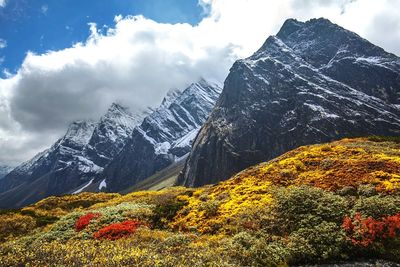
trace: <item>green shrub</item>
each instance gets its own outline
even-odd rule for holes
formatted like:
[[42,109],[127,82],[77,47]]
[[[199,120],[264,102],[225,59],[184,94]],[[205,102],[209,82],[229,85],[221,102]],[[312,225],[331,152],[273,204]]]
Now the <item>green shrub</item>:
[[339,260],[342,257],[343,249],[346,245],[345,238],[345,234],[342,230],[341,227],[334,223],[324,221],[318,225],[306,228],[301,228],[290,234],[288,247],[290,252],[291,259],[291,263],[302,263],[324,261],[331,259]]
[[281,231],[292,232],[303,226],[298,223],[304,220],[312,226],[321,223],[322,221],[333,222],[340,225],[344,216],[348,213],[348,204],[345,198],[317,188],[306,186],[297,187],[280,188],[275,191],[274,196],[275,200],[274,211],[277,220],[276,224],[281,225]]
[[157,204],[153,210],[153,214],[151,218],[151,222],[153,227],[159,229],[163,229],[168,228],[168,225],[170,221],[174,218],[178,211],[184,207],[187,203],[183,201],[179,201],[175,198],[164,203]]
[[380,195],[368,197],[361,197],[357,199],[354,206],[353,211],[362,213],[365,216],[370,216],[374,218],[379,219],[384,216],[393,215],[400,212],[400,196]]
[[209,201],[200,203],[199,207],[199,211],[204,211],[205,216],[208,218],[212,217],[216,215],[217,215],[220,202],[216,200],[211,200]]

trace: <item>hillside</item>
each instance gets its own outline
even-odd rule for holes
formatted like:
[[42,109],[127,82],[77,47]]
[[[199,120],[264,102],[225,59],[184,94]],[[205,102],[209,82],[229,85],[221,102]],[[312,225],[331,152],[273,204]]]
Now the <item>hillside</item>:
[[146,191],[127,194],[85,193],[60,197],[50,197],[21,210],[2,211],[0,218],[0,259],[2,267],[29,264],[36,266],[100,266],[106,263],[110,266],[282,266],[297,264],[314,264],[345,261],[361,261],[379,259],[400,263],[400,143],[398,138],[371,138],[346,139],[325,144],[300,147],[270,161],[246,169],[225,182],[196,189],[177,187],[156,191]]

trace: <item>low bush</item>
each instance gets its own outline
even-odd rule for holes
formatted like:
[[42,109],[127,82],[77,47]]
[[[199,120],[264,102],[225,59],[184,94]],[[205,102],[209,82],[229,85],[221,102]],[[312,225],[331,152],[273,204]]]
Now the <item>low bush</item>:
[[88,213],[79,217],[76,222],[75,225],[75,229],[77,232],[81,231],[87,227],[91,221],[92,220],[101,216],[101,214],[99,213],[90,213],[92,212]]
[[0,215],[0,241],[4,241],[6,239],[10,237],[15,237],[26,234],[33,230],[36,226],[36,222],[35,219],[29,216],[18,214],[8,213],[10,214]]
[[383,246],[388,239],[395,239],[400,237],[400,213],[391,216],[387,216],[380,219],[375,219],[371,217],[363,217],[360,213],[356,213],[353,218],[349,217],[344,218],[342,226],[353,245],[361,246],[366,247],[376,244]]
[[142,223],[138,221],[130,220],[119,223],[115,223],[105,227],[99,230],[92,235],[96,239],[102,239],[115,240],[129,236],[134,233],[137,229]]

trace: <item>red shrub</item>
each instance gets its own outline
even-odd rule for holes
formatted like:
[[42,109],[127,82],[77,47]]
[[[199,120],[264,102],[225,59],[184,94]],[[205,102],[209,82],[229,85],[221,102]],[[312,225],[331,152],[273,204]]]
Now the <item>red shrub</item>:
[[77,219],[76,223],[75,224],[75,229],[76,231],[80,231],[84,229],[85,229],[92,219],[99,217],[102,214],[96,213],[88,213],[84,215],[83,215]]
[[133,234],[142,223],[139,221],[132,220],[128,220],[121,223],[115,223],[101,229],[93,234],[94,238],[97,239],[103,239],[116,240],[130,235]]
[[362,217],[360,213],[356,213],[353,218],[347,217],[344,218],[342,226],[353,244],[362,246],[366,247],[370,245],[375,242],[381,242],[386,240],[390,238],[392,239],[400,236],[400,213],[392,216],[388,216],[381,219],[382,220],[377,220],[371,217],[366,218]]

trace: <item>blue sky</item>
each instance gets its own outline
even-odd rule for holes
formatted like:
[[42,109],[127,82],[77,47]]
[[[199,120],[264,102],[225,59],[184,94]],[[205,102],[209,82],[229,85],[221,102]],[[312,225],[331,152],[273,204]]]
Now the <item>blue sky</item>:
[[158,22],[177,23],[188,23],[195,25],[201,20],[203,12],[197,0],[7,0],[4,8],[0,8],[0,38],[6,41],[7,45],[4,49],[0,50],[0,55],[3,59],[0,69],[6,69],[12,73],[17,71],[25,56],[27,51],[31,51],[40,54],[50,50],[58,50],[70,47],[73,43],[85,41],[89,34],[88,22],[97,23],[99,30],[103,25],[114,26],[113,18],[120,14],[124,16],[141,14]]

